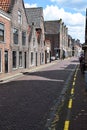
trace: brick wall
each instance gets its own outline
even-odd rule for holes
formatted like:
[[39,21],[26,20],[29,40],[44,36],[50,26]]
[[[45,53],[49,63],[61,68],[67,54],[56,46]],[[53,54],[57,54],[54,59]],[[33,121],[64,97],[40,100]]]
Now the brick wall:
[[0,72],[4,73],[5,71],[5,56],[4,58],[5,51],[8,51],[8,64],[9,68],[8,66],[8,72],[10,72],[10,19],[8,15],[2,11],[0,9],[0,24],[1,22],[4,26],[4,42],[0,42],[1,58],[2,64],[1,62],[2,71]]

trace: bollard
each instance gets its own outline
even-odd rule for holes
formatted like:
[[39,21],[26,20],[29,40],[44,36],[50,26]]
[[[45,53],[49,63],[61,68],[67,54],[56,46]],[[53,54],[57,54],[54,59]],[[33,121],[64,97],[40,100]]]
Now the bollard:
[[87,92],[87,71],[85,71],[85,89]]

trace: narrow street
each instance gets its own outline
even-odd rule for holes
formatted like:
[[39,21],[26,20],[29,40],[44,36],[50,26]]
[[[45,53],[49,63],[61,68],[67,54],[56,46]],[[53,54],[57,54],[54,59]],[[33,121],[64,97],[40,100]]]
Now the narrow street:
[[[46,67],[35,72],[28,72],[24,73],[22,77],[6,83],[0,84],[0,130],[43,130],[47,129],[51,124],[52,126],[52,121],[59,120],[59,115],[56,116],[56,119],[55,119],[54,115],[56,115],[56,106],[57,108],[59,104],[59,100],[61,96],[62,93],[64,97],[64,92],[66,92],[67,87],[75,70],[76,66],[78,63],[78,58],[70,58],[72,59],[68,59],[56,61],[50,64]],[[64,107],[63,105],[63,109],[65,109]]]

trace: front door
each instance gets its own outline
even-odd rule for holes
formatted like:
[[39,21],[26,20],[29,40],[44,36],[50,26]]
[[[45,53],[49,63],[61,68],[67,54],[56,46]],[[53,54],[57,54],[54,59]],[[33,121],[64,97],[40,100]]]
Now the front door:
[[26,62],[27,61],[26,58],[26,52],[24,52],[24,56],[25,62],[25,69],[27,67]]
[[36,53],[36,67],[37,65],[37,51]]
[[5,51],[5,73],[9,72],[8,71],[8,51]]

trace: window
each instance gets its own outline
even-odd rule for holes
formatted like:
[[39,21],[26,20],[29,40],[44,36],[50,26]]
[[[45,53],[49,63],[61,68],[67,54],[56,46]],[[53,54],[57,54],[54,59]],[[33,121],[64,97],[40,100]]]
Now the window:
[[22,24],[22,16],[20,11],[18,11],[18,23]]
[[13,63],[13,68],[16,68],[16,64],[17,60],[16,51],[13,51],[12,55]]
[[0,51],[0,73],[1,71],[1,49]]
[[31,66],[33,63],[33,52],[31,52]]
[[44,53],[42,53],[42,62],[44,62]]
[[19,52],[19,66],[22,67],[22,52]]
[[14,27],[13,32],[13,38],[14,44],[18,44],[18,29],[15,29]]
[[35,38],[33,38],[33,46],[35,46]]
[[26,32],[22,32],[22,45],[25,45],[26,43]]
[[4,42],[4,25],[0,23],[0,41]]

